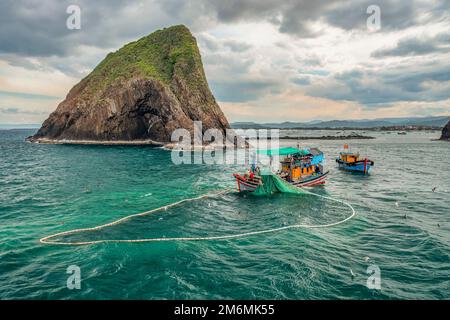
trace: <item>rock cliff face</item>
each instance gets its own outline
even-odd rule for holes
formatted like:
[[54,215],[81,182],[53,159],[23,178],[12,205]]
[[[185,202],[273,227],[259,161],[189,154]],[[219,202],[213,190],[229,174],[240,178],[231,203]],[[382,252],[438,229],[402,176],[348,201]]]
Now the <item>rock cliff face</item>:
[[116,52],[108,54],[106,58],[85,78],[71,89],[66,98],[49,117],[35,135],[29,138],[30,141],[42,142],[79,141],[105,142],[145,140],[163,144],[169,142],[173,129],[184,128],[192,132],[193,128],[193,121],[202,121],[204,131],[210,128],[216,128],[224,132],[229,126],[228,122],[217,103],[209,88],[204,72],[198,47],[195,39],[185,26],[173,26],[156,32],[126,45]]
[[440,140],[446,140],[450,141],[450,120],[443,129],[442,132]]

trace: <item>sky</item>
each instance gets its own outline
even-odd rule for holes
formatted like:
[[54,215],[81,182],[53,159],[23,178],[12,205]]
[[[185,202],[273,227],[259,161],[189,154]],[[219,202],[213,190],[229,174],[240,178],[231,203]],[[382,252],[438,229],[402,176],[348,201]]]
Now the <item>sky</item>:
[[[137,1],[105,0],[92,1],[86,0],[1,0],[0,5],[0,124],[41,124],[64,98],[70,89],[84,77],[109,53],[158,29],[178,24],[185,24],[197,39],[210,88],[230,122],[244,121],[269,122],[344,119],[369,119],[391,117],[450,115],[450,0],[357,0],[351,1],[311,0],[159,0]],[[66,10],[71,4],[80,7],[80,29],[69,29],[66,22],[71,16]]]

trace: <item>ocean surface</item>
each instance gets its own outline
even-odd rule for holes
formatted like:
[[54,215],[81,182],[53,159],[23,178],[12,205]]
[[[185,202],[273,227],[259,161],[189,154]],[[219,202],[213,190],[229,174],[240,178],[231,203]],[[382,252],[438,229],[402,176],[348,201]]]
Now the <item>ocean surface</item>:
[[[412,132],[402,136],[396,133],[366,132],[377,140],[349,140],[350,147],[375,161],[375,166],[369,177],[338,171],[334,160],[345,142],[308,140],[302,146],[319,147],[325,154],[330,176],[325,186],[309,189],[315,193],[348,201],[357,210],[357,216],[341,225],[322,229],[294,229],[230,240],[189,242],[111,243],[86,246],[62,246],[40,244],[39,239],[48,235],[77,228],[91,227],[188,198],[236,186],[231,173],[245,169],[239,165],[173,165],[169,151],[145,146],[80,146],[31,144],[23,140],[35,130],[2,130],[0,137],[0,299],[450,299],[450,143],[430,140],[439,136],[439,132]],[[231,193],[191,202],[101,230],[62,237],[68,241],[88,241],[102,239],[137,239],[144,238],[210,236],[242,233],[302,223],[321,224],[342,220],[351,214],[349,207],[310,195],[277,194],[270,197],[245,196]],[[67,286],[69,265],[80,267],[81,288],[70,290]],[[379,268],[380,290],[367,285],[368,269]],[[319,135],[337,132],[290,131],[284,135]],[[282,140],[281,145],[295,146],[297,142]]]

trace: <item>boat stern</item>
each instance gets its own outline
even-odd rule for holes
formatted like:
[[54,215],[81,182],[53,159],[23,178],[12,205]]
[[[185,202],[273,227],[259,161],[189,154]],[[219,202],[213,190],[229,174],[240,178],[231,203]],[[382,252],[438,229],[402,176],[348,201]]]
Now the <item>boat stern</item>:
[[255,191],[260,183],[261,182],[254,180],[256,179],[249,179],[236,173],[232,175],[236,178],[237,188],[239,192],[251,192]]

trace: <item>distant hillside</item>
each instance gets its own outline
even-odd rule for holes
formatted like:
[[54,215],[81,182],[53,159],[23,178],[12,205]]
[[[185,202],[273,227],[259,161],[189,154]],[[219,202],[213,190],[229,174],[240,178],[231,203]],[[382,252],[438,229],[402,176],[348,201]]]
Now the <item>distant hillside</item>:
[[389,118],[354,120],[340,120],[322,121],[300,122],[265,123],[243,122],[236,122],[231,124],[232,128],[243,128],[241,129],[252,128],[258,129],[261,128],[277,128],[281,129],[304,128],[356,128],[354,129],[363,128],[372,128],[398,126],[418,126],[443,127],[450,120],[450,116],[437,116],[435,117],[421,117]]

